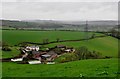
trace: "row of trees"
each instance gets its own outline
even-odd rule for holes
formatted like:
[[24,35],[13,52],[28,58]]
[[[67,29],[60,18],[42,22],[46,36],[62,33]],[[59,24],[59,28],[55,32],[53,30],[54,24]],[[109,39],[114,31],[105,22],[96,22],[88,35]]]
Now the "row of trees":
[[[48,38],[47,39],[43,39],[43,44],[51,43],[50,42]],[[93,33],[90,37],[91,38],[95,38],[97,36]],[[56,42],[60,42],[62,40],[60,38],[56,38]],[[89,38],[89,37],[88,36],[88,38]]]

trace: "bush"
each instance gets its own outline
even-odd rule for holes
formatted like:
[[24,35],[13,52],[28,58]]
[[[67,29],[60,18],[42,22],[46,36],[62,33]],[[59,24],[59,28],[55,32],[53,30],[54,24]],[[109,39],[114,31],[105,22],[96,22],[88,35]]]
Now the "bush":
[[86,59],[95,59],[102,58],[102,54],[98,52],[94,51],[90,52],[92,51],[89,51],[86,56]]
[[95,38],[95,34],[92,34],[91,38]]
[[1,47],[2,45],[2,50],[5,51],[11,51],[11,49],[7,43],[5,42],[0,42]]
[[3,49],[1,50],[6,51],[11,51],[10,47],[6,46],[5,46],[1,48]]
[[22,42],[23,43],[19,43],[20,48],[21,47],[25,47],[28,46],[28,43]]
[[45,44],[49,43],[49,39],[43,39],[43,44]]
[[75,53],[77,58],[80,60],[85,59],[95,59],[102,58],[102,54],[98,52],[94,51],[89,51],[87,47],[83,46],[83,47],[78,48]]
[[56,54],[60,55],[62,52],[60,48],[55,48],[54,51]]
[[8,43],[0,41],[0,46],[5,47],[5,46],[9,46]]
[[79,60],[84,59],[86,59],[86,55],[88,52],[88,51],[87,47],[84,46],[79,48],[75,51],[75,53]]
[[76,53],[66,53],[64,54],[58,58],[54,60],[57,61],[55,62],[61,63],[73,61],[78,60],[78,59],[75,54]]

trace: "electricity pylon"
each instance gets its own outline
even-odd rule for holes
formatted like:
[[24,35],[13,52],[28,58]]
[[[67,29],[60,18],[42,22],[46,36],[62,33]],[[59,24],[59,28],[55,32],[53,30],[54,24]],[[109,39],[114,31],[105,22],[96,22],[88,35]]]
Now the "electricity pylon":
[[84,32],[85,32],[85,39],[88,40],[88,21],[86,21]]

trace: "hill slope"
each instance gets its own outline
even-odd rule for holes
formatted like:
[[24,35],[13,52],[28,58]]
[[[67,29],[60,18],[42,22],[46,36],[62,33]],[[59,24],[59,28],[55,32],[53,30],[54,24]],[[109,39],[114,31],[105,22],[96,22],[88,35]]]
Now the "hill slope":
[[97,59],[91,60],[92,59],[88,60],[85,60],[69,62],[70,63],[56,64],[52,65],[42,64],[35,65],[23,64],[18,64],[10,62],[4,63],[3,64],[3,77],[83,77],[81,76],[88,77],[116,77],[116,76],[118,72],[118,60],[116,59]]
[[[50,41],[56,41],[57,37],[58,38],[61,40],[69,40],[74,39],[72,40],[81,39],[85,38],[85,34],[87,33],[81,32],[76,32],[60,31],[21,31],[17,30],[13,31],[15,30],[10,31],[8,30],[4,30],[3,33],[3,41],[8,43],[11,46],[17,45],[18,43],[25,42],[35,42],[42,43],[44,39],[48,39],[50,43]],[[85,46],[89,48],[88,49],[92,51],[94,50],[98,52],[102,53],[103,56],[108,56],[117,57],[118,55],[118,39],[108,36],[107,37],[97,38],[91,40],[85,41],[68,42],[64,42],[56,43],[45,45],[43,46],[50,48],[48,47],[53,47],[57,45],[61,45],[62,43],[62,45],[71,46],[75,48],[77,48],[81,46]],[[103,34],[98,33],[94,33],[98,36]],[[90,37],[93,33],[91,32],[87,34],[89,35]],[[11,53],[13,52],[13,54],[11,54],[15,56],[14,54],[17,50],[11,52]],[[8,57],[10,56],[5,54],[9,54],[9,53],[5,53],[4,57],[5,55],[8,56]]]

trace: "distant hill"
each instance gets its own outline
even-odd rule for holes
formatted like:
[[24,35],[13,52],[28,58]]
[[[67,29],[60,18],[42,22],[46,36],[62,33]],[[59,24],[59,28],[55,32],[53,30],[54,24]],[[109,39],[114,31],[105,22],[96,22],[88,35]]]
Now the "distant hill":
[[35,22],[23,21],[19,21],[5,20],[1,20],[2,22],[1,26],[2,24],[3,28],[5,26],[17,28],[57,28],[64,27],[62,25],[50,22],[44,22],[46,23],[42,22],[41,23]]
[[[88,21],[88,25],[95,25],[93,26],[98,25],[109,25],[110,26],[119,24],[118,23],[118,22],[114,20],[100,20],[102,21],[99,20],[97,21]],[[61,21],[62,23],[67,24],[72,24],[79,25],[86,24],[86,21]]]
[[[2,25],[3,27],[6,26],[14,28],[37,28],[46,29],[44,28],[51,29],[49,28],[55,29],[59,29],[66,30],[66,29],[70,30],[75,29],[80,30],[84,30],[84,29],[86,25],[86,21],[63,21],[49,20],[24,20],[20,21],[6,20],[0,20],[2,21]],[[102,31],[109,30],[116,27],[118,22],[113,20],[102,20],[100,21],[88,21],[88,29],[91,31],[99,31],[97,30]]]

